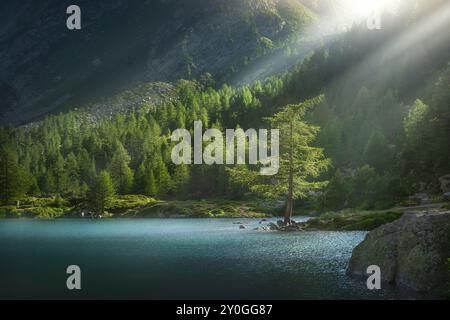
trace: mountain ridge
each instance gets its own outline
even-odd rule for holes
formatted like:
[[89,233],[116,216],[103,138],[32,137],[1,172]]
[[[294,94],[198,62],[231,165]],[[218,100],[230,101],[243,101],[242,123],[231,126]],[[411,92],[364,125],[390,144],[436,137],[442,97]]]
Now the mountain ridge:
[[65,28],[65,9],[70,3],[66,1],[47,0],[38,2],[30,0],[4,8],[4,19],[0,26],[0,44],[4,49],[0,53],[0,94],[3,98],[0,108],[1,121],[18,124],[38,119],[46,114],[75,108],[147,82],[169,82],[182,78],[191,79],[208,72],[221,81],[234,77],[259,57],[263,57],[297,39],[307,23],[314,21],[313,13],[301,5],[298,0],[226,1],[213,2],[205,0],[184,2],[173,0],[143,1],[137,2],[125,0],[105,1],[78,1],[82,11],[82,31],[70,31]]

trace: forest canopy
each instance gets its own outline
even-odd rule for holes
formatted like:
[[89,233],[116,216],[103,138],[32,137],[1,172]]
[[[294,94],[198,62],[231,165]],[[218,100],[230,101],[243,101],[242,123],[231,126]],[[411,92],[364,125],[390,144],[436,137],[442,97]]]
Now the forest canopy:
[[[450,172],[450,73],[448,41],[430,41],[412,51],[405,51],[401,56],[374,58],[374,52],[383,51],[387,44],[402,37],[408,26],[413,26],[421,17],[412,18],[412,12],[406,10],[402,13],[409,19],[385,20],[388,27],[375,34],[363,26],[357,26],[316,50],[308,57],[282,73],[240,87],[214,81],[213,75],[205,74],[195,79],[175,81],[171,86],[169,97],[156,103],[146,103],[146,88],[167,84],[146,84],[123,92],[108,100],[135,102],[124,111],[98,115],[86,107],[55,115],[49,115],[41,120],[17,127],[3,126],[0,130],[1,151],[0,158],[0,197],[4,204],[27,196],[60,197],[74,201],[87,201],[94,190],[104,190],[106,199],[114,195],[139,194],[160,198],[195,199],[216,197],[241,198],[253,189],[232,179],[226,165],[174,165],[170,156],[174,145],[170,140],[171,133],[178,128],[192,130],[194,121],[201,121],[205,127],[224,129],[268,127],[267,120],[288,104],[297,104],[323,93],[323,99],[303,116],[307,123],[318,128],[316,137],[311,143],[314,147],[322,149],[325,157],[332,160],[329,169],[317,175],[318,181],[330,181],[320,194],[301,201],[323,210],[335,210],[347,207],[386,208],[425,188],[439,194],[438,178]],[[93,200],[97,207],[106,205]]]

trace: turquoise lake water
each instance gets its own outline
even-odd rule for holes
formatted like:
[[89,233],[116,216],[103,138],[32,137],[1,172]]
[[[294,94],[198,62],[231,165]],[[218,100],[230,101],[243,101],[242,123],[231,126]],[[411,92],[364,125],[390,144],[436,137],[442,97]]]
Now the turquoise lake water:
[[[402,294],[389,285],[378,291],[368,291],[364,280],[346,277],[345,270],[353,248],[365,238],[365,232],[308,232],[290,233],[262,232],[251,230],[259,225],[259,220],[249,219],[180,219],[80,220],[47,221],[27,220],[0,220],[0,298],[61,298],[65,299],[96,298],[189,299],[357,299],[402,298]],[[66,289],[66,268],[70,265],[77,265],[81,267],[82,291],[70,291]],[[245,230],[239,230],[238,221],[248,222]]]

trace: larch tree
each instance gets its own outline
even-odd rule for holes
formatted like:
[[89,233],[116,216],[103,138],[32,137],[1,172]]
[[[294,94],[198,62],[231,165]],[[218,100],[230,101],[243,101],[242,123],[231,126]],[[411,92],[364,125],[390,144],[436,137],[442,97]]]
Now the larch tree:
[[90,202],[92,207],[97,213],[102,214],[104,213],[106,209],[110,206],[114,198],[115,194],[114,186],[111,177],[107,171],[101,171],[94,181],[90,191]]
[[278,171],[275,175],[269,176],[260,175],[259,171],[251,170],[246,166],[237,166],[229,170],[232,178],[235,181],[247,185],[251,191],[265,196],[274,198],[285,197],[286,201],[286,205],[284,217],[284,223],[287,225],[291,224],[294,204],[294,199],[305,198],[312,191],[320,189],[326,185],[327,181],[317,181],[317,179],[324,170],[328,168],[330,161],[325,158],[322,148],[311,146],[319,131],[318,127],[306,123],[304,119],[307,111],[324,100],[322,95],[313,99],[295,105],[293,104],[287,105],[272,117],[268,118],[271,128],[280,130],[280,143],[279,162],[280,166]]

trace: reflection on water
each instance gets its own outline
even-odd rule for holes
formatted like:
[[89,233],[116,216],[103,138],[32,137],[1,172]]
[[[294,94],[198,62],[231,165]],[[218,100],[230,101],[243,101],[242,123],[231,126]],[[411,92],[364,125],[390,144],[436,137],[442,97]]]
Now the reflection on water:
[[[318,232],[284,233],[253,231],[260,221],[249,219],[136,219],[132,220],[60,220],[54,221],[14,220],[0,221],[0,298],[95,298],[210,299],[311,299],[398,298],[402,295],[393,288],[388,286],[379,291],[368,291],[363,280],[346,277],[345,270],[352,250],[365,236],[365,232]],[[82,290],[74,292],[66,289],[66,267],[73,264],[80,265],[82,272]],[[237,221],[246,221],[246,229],[240,230]]]

